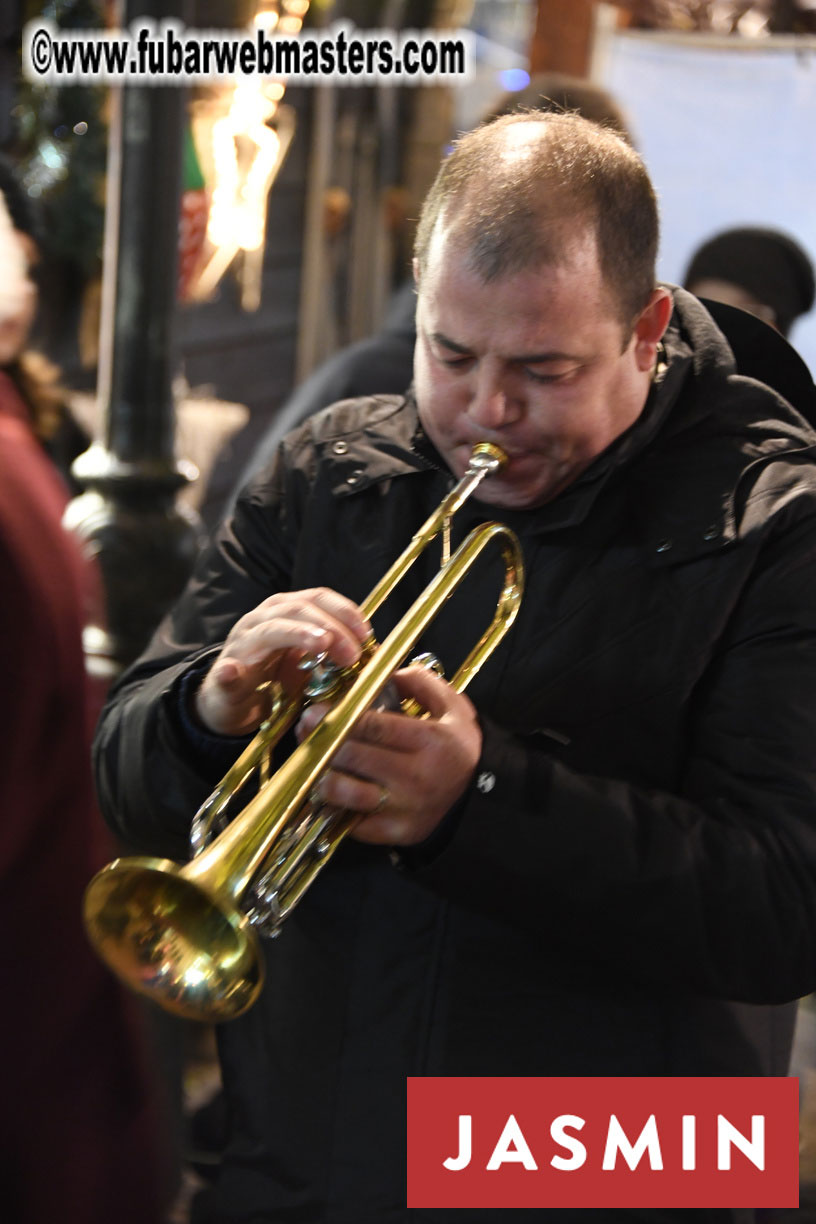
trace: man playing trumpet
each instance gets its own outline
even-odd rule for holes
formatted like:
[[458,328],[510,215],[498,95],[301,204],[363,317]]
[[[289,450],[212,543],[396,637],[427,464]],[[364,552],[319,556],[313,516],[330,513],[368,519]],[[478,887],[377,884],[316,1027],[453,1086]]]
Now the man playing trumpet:
[[[427,718],[374,709],[364,716],[318,783],[322,801],[361,814],[354,829],[272,943],[264,942],[268,983],[257,1004],[219,1033],[232,1133],[217,1187],[199,1203],[197,1220],[223,1224],[405,1220],[404,1078],[408,1075],[783,1075],[795,998],[813,989],[816,975],[816,569],[816,434],[770,387],[736,376],[728,342],[695,297],[655,284],[658,225],[654,194],[639,156],[616,136],[574,115],[529,115],[503,118],[464,137],[443,165],[421,213],[416,252],[418,338],[412,391],[335,405],[286,438],[273,464],[250,484],[201,562],[182,600],[112,696],[96,741],[100,799],[116,829],[150,852],[185,858],[191,816],[267,712],[267,680],[294,692],[303,682],[300,660],[319,653],[341,668],[354,663],[370,630],[359,604],[465,468],[475,442],[494,442],[508,458],[453,520],[454,545],[471,527],[495,516],[518,534],[528,576],[517,622],[463,696],[434,673],[410,667],[397,674],[400,696],[416,698]],[[489,619],[495,586],[489,577],[460,591],[422,640],[452,671]],[[439,566],[439,553],[428,549],[405,582],[406,605]],[[380,640],[404,609],[387,604],[370,618]]]

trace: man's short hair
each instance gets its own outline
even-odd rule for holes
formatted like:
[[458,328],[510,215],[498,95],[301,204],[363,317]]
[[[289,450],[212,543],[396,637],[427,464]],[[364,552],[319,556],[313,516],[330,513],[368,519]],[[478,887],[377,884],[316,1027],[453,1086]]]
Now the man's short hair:
[[641,158],[623,139],[578,115],[530,112],[502,117],[463,136],[443,164],[425,200],[417,228],[415,251],[420,277],[425,269],[434,232],[441,221],[467,254],[471,267],[487,282],[532,268],[565,263],[566,246],[582,223],[595,231],[603,277],[615,300],[623,326],[631,326],[654,290],[659,227],[656,196]]

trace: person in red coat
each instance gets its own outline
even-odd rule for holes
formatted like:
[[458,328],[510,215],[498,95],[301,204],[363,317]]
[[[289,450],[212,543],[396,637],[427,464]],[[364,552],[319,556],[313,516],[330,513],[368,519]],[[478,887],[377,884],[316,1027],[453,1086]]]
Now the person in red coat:
[[[67,497],[63,482],[35,435],[29,411],[4,365],[9,353],[0,353],[0,792],[0,969],[3,985],[0,1031],[4,1060],[0,1098],[0,1217],[12,1224],[160,1224],[166,1187],[160,1168],[161,1137],[152,1079],[132,1005],[89,948],[81,923],[83,886],[112,851],[96,811],[89,760],[92,708],[81,643],[85,606],[93,588],[84,559],[60,524]],[[12,348],[27,331],[22,316],[30,318],[33,290],[0,192],[0,347]]]

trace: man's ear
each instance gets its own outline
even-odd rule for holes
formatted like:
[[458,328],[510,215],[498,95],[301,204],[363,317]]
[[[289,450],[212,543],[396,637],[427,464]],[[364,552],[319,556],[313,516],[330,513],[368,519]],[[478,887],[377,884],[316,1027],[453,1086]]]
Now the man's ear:
[[673,302],[669,289],[658,287],[653,290],[648,303],[639,316],[634,326],[635,355],[638,368],[645,373],[654,367],[657,347],[667,328],[673,309]]

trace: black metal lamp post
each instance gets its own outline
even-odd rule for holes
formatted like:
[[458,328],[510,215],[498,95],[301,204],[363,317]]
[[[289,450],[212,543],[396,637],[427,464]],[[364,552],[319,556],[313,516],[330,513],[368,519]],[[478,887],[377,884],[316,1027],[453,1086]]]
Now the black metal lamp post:
[[[195,515],[175,505],[176,493],[190,478],[189,470],[174,457],[173,344],[185,97],[181,88],[125,85],[112,90],[98,393],[104,424],[104,437],[75,461],[74,472],[86,491],[69,505],[65,521],[99,562],[107,597],[107,625],[89,628],[85,643],[91,669],[114,674],[139,654],[155,626],[188,577],[200,543]],[[183,17],[183,1],[173,4],[149,0],[125,0],[124,25],[144,16]]]

